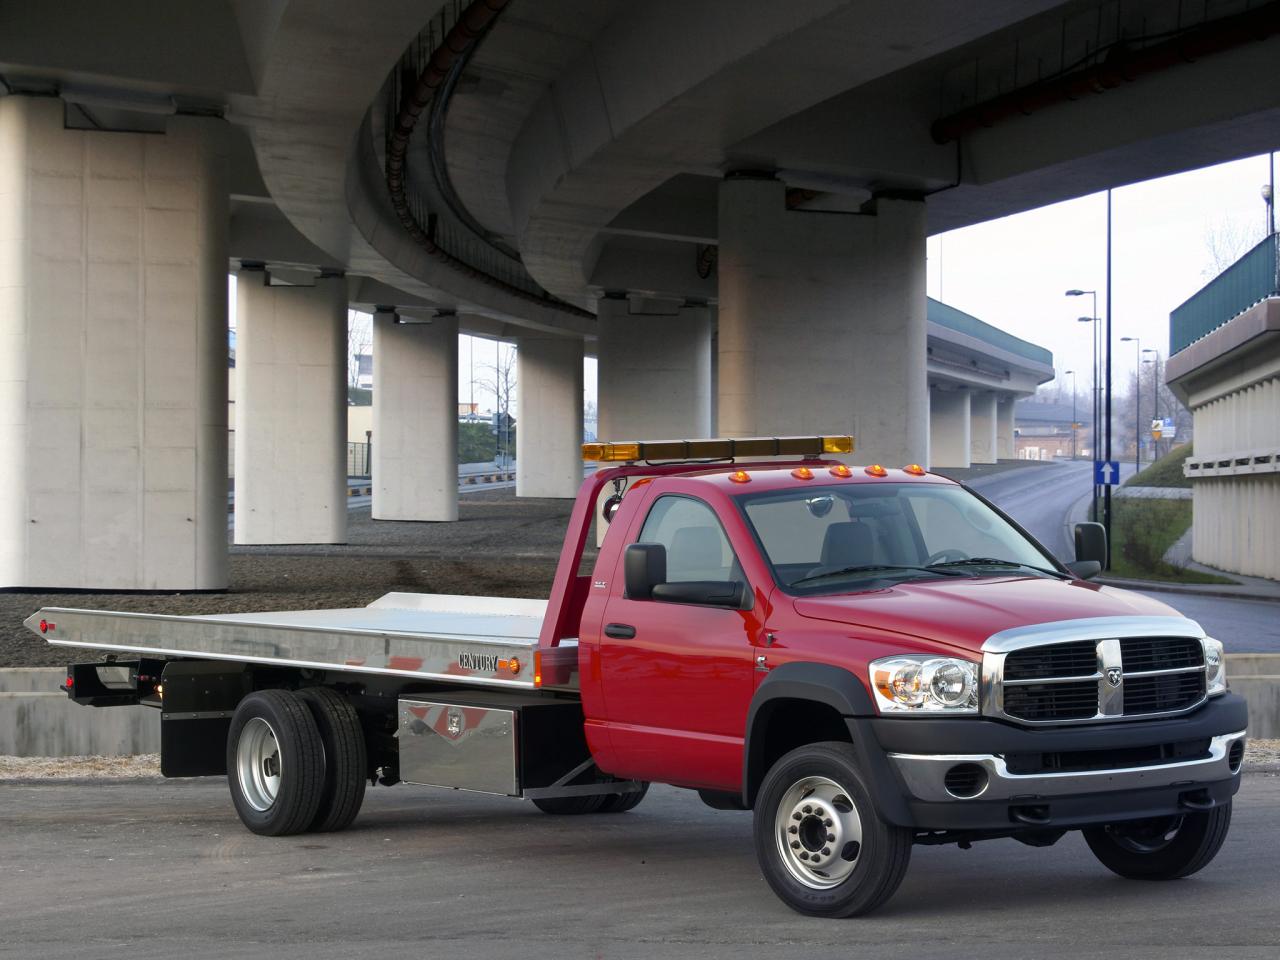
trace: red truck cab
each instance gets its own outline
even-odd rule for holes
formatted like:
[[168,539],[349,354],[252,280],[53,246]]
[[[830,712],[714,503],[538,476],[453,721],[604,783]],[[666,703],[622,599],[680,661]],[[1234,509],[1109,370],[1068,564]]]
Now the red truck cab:
[[[585,483],[577,509],[592,509],[609,484],[635,483],[606,507],[612,518],[592,574],[562,591],[582,604],[576,620],[581,693],[588,747],[601,770],[620,778],[695,788],[711,805],[754,809],[760,866],[775,892],[802,913],[845,916],[865,912],[893,894],[915,843],[948,843],[1007,836],[1044,846],[1079,828],[1102,863],[1124,876],[1160,878],[1190,874],[1210,861],[1224,839],[1244,753],[1245,702],[1226,691],[1221,644],[1157,600],[1087,582],[1097,563],[1062,564],[999,510],[965,487],[919,468],[853,467],[817,458],[786,462],[628,466],[603,470]],[[570,578],[580,559],[568,548],[560,572]]]

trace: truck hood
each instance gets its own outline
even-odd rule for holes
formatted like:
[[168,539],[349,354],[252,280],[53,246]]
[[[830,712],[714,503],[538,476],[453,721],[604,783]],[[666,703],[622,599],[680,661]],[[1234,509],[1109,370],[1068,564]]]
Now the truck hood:
[[990,635],[1012,628],[1056,621],[1118,616],[1181,616],[1177,611],[1160,602],[1132,592],[1083,582],[1016,576],[1005,576],[910,582],[888,588],[849,594],[794,599],[796,612],[808,618],[907,635],[977,653]]

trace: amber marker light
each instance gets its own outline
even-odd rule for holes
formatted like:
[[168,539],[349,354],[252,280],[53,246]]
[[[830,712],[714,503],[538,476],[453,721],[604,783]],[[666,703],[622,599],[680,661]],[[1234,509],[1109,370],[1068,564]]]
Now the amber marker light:
[[746,471],[739,469],[729,474],[728,478],[731,482],[738,483],[747,483],[752,479]]
[[848,478],[852,476],[852,471],[847,465],[839,464],[830,469],[830,472],[833,477],[842,478]]
[[873,464],[866,467],[864,472],[868,475],[873,477],[882,478],[888,476],[888,472],[881,464]]
[[812,480],[814,475],[811,469],[807,467],[800,467],[791,471],[791,475],[795,478],[801,480]]
[[910,464],[903,468],[904,472],[910,475],[917,476],[924,476],[928,473],[920,464]]
[[542,676],[541,651],[536,649],[533,654],[534,671],[533,678],[533,686],[540,687],[543,681]]

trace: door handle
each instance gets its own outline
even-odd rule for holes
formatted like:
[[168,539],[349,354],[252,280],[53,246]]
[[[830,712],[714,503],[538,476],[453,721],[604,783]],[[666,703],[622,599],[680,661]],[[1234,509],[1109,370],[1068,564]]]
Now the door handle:
[[604,632],[607,637],[618,639],[633,639],[636,635],[636,630],[634,626],[626,624],[616,623],[610,623],[604,628]]

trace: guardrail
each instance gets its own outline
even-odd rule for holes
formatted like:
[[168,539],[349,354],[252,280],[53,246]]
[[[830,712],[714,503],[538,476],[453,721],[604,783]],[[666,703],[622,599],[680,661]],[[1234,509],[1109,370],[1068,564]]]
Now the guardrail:
[[1170,313],[1170,355],[1179,352],[1261,301],[1280,295],[1280,233],[1273,233],[1264,239]]

